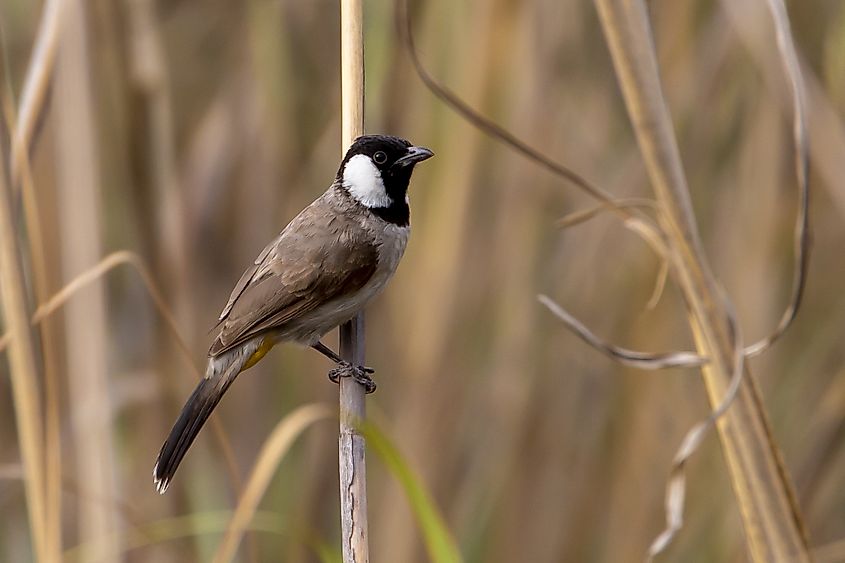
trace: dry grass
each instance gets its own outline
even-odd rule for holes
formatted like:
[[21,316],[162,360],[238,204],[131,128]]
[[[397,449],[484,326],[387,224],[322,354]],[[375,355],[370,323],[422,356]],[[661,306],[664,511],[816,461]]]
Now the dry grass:
[[[377,368],[379,391],[367,399],[369,417],[392,439],[441,511],[467,562],[639,561],[664,526],[664,489],[678,444],[712,409],[691,369],[643,373],[595,353],[535,299],[542,292],[602,339],[628,350],[698,350],[694,356],[712,356],[690,333],[684,311],[688,288],[670,275],[658,302],[653,295],[670,263],[660,249],[632,234],[618,212],[591,211],[598,201],[480,132],[436,98],[420,82],[394,28],[393,5],[365,2],[367,131],[396,133],[432,148],[439,155],[416,173],[411,195],[414,234],[392,286],[367,315],[367,363]],[[91,161],[97,224],[86,244],[101,249],[76,270],[60,275],[70,249],[60,187],[69,180],[56,158],[86,140],[59,133],[60,114],[75,110],[56,95],[56,74],[29,64],[50,59],[50,36],[40,38],[43,56],[32,56],[42,12],[63,3],[0,0],[7,107],[27,98],[34,107],[18,117],[30,165],[32,194],[16,185],[10,211],[25,219],[22,280],[33,289],[22,318],[59,293],[66,306],[93,290],[102,296],[100,423],[109,427],[112,487],[87,496],[82,486],[63,492],[47,476],[0,480],[0,560],[33,560],[29,529],[38,550],[50,545],[50,528],[61,527],[61,549],[76,558],[117,546],[124,561],[206,561],[215,554],[239,499],[212,433],[201,434],[167,496],[157,496],[148,476],[158,447],[195,377],[167,320],[162,320],[137,273],[115,267],[72,295],[61,291],[67,281],[114,251],[125,248],[146,263],[194,365],[200,365],[218,310],[242,269],[291,216],[325,188],[335,171],[340,134],[339,17],[336,2],[85,2]],[[734,304],[739,332],[752,344],[771,332],[791,299],[796,208],[791,92],[765,2],[663,2],[648,2],[661,80],[701,241],[698,249]],[[649,203],[651,165],[644,167],[594,6],[574,1],[452,3],[432,0],[410,4],[414,35],[424,68],[474,109],[603,193],[648,228],[665,220]],[[787,6],[806,84],[814,247],[801,313],[776,345],[747,362],[789,473],[794,474],[813,554],[835,561],[845,532],[841,333],[845,192],[841,156],[845,150],[845,6],[825,0],[809,0]],[[282,464],[263,475],[267,487],[247,528],[255,532],[256,560],[314,561],[314,545],[339,546],[335,429],[318,424],[289,449]],[[277,423],[302,404],[336,401],[336,388],[325,381],[326,360],[306,350],[283,348],[270,355],[234,386],[212,421],[227,428],[237,472],[248,474]],[[659,560],[701,562],[741,559],[747,552],[740,511],[719,440],[710,437],[687,464],[685,525]],[[72,398],[68,341],[87,326],[62,307],[52,311],[54,337],[34,338],[35,374],[52,353],[59,398],[48,410],[36,398],[31,416],[57,415],[62,440],[48,452],[61,462],[61,481],[84,484],[81,435],[70,430],[80,405]],[[369,456],[370,561],[427,561],[426,540],[400,486],[377,456]],[[15,420],[21,369],[0,367],[0,462],[12,469],[27,453],[25,426]],[[96,503],[113,517],[114,535],[86,539],[76,517]],[[716,338],[723,375],[730,375],[732,339]],[[28,520],[27,507],[60,506],[62,514]],[[729,378],[707,395],[721,399]],[[13,329],[7,304],[2,332]],[[35,489],[43,500],[26,504]]]

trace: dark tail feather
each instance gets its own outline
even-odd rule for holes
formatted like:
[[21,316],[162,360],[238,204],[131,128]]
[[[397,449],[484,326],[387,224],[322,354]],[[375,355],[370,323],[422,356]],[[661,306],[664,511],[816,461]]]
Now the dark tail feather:
[[160,494],[164,494],[187,451],[211,413],[234,380],[238,372],[230,367],[226,372],[215,377],[202,379],[188,399],[163,446],[158,456],[153,472],[155,486]]

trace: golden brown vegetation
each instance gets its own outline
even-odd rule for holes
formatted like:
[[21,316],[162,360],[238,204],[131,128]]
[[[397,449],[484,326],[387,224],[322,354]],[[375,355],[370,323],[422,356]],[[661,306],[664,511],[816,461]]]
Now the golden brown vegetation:
[[[194,379],[205,354],[208,331],[239,272],[295,212],[323,190],[335,172],[340,134],[339,14],[336,2],[143,0],[41,3],[0,0],[5,113],[14,138],[35,140],[29,152],[1,145],[11,174],[2,250],[15,238],[25,267],[17,272],[10,252],[3,253],[4,331],[20,335],[26,316],[110,252],[127,249],[106,265],[133,264],[92,277],[39,324],[33,347],[12,337],[0,373],[3,424],[0,428],[0,560],[93,561],[203,561],[233,553],[244,530],[243,560],[330,561],[339,556],[336,426],[317,422],[291,447],[292,434],[324,416],[317,403],[334,404],[338,390],[325,379],[326,360],[306,350],[279,348],[235,384],[213,420],[227,431],[202,433],[166,497],[157,496],[149,478],[156,451]],[[404,262],[386,295],[367,314],[367,363],[376,367],[379,391],[368,399],[369,417],[395,444],[430,492],[468,562],[639,561],[664,525],[663,496],[673,457],[686,431],[711,411],[702,385],[691,369],[644,373],[616,364],[587,347],[535,299],[545,292],[609,341],[643,350],[692,349],[681,290],[670,280],[655,307],[647,306],[663,267],[652,250],[608,212],[561,231],[555,222],[596,202],[483,134],[446,108],[419,82],[395,33],[391,3],[365,3],[366,131],[397,133],[434,149],[438,157],[416,173],[412,191],[414,233]],[[796,194],[790,96],[767,16],[742,8],[759,2],[663,2],[648,2],[664,93],[671,114],[704,253],[734,305],[747,344],[769,334],[789,300]],[[618,198],[648,198],[651,188],[594,6],[583,1],[429,2],[413,6],[417,45],[429,69],[469,104]],[[827,0],[809,0],[788,6],[806,75],[813,192],[814,251],[805,303],[795,324],[773,349],[748,362],[796,489],[816,561],[843,561],[845,529],[845,378],[841,350],[845,183],[845,4]],[[744,560],[748,550],[723,451],[714,433],[688,465],[685,526],[662,558],[687,562]],[[406,562],[427,560],[423,539],[404,492],[414,489],[369,455],[370,560]],[[251,471],[259,457],[267,468],[283,454],[277,472]],[[40,50],[32,56],[41,17],[48,13]],[[49,100],[42,119],[31,112],[40,99]],[[18,285],[31,293],[26,309]]]

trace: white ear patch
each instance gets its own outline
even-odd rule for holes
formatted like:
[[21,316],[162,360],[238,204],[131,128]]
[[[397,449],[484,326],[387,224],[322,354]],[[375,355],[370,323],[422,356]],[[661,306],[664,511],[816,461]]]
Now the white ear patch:
[[387,194],[379,171],[368,155],[359,154],[350,158],[345,165],[343,176],[343,185],[356,200],[368,208],[380,207],[388,207],[392,204],[392,200]]

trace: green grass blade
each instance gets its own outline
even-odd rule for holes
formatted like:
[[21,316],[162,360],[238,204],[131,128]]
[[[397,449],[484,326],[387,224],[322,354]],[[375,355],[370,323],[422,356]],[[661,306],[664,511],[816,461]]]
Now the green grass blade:
[[364,422],[360,430],[367,440],[371,451],[375,452],[403,488],[418,524],[423,534],[430,560],[436,563],[462,563],[463,559],[453,537],[447,528],[432,499],[423,485],[396,448],[389,440],[374,424]]

